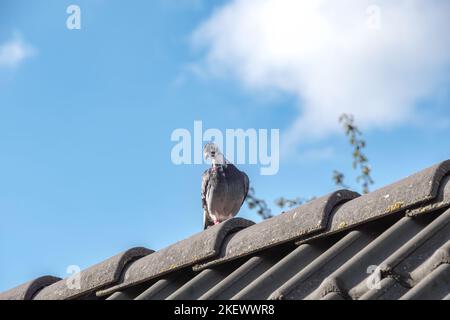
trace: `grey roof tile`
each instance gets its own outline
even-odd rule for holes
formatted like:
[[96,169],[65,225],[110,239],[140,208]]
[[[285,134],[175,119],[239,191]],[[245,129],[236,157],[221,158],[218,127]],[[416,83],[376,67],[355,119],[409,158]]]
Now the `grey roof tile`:
[[[331,247],[290,279],[283,285],[271,294],[269,299],[303,299],[314,293],[314,292],[321,284],[320,292],[314,295],[318,300],[330,292],[330,283],[334,283],[334,279],[328,279],[326,278],[368,244],[374,238],[371,234],[358,230],[351,232]],[[333,288],[338,290],[338,287]]]
[[321,299],[326,300],[349,299],[450,299],[449,269],[450,263],[450,161],[445,161],[396,183],[363,196],[347,191],[342,191],[320,198],[268,220],[255,225],[250,221],[238,218],[230,220],[168,247],[128,263],[113,277],[103,277],[103,273],[108,273],[108,266],[100,266],[84,273],[83,279],[90,274],[82,290],[67,294],[61,287],[65,281],[41,285],[26,284],[20,289],[14,289],[0,295],[15,298],[88,299],[96,296],[100,299],[133,299],[137,300],[160,299]]
[[450,173],[450,160],[447,160],[397,182],[355,199],[344,204],[333,214],[330,231],[334,231],[350,227],[400,211],[414,207],[436,198],[444,177]]
[[46,287],[37,294],[34,298],[36,300],[55,300],[72,299],[82,295],[85,295],[108,285],[111,285],[119,281],[125,266],[132,261],[152,253],[153,251],[149,249],[141,247],[135,247],[112,257],[102,262],[88,268],[80,272],[80,287],[68,286],[67,283],[67,279],[61,280],[51,285]]
[[443,299],[449,294],[450,288],[450,264],[442,264],[436,269],[421,281],[421,282],[406,293],[399,299],[403,300],[432,300]]
[[187,239],[183,240],[136,261],[127,269],[120,284],[98,292],[99,296],[108,294],[114,291],[152,279],[165,274],[200,262],[205,259],[214,257],[219,254],[223,242],[226,236],[233,232],[246,228],[254,224],[254,222],[240,218],[233,218],[194,235]]
[[274,254],[267,254],[260,256],[254,256],[250,258],[228,276],[200,297],[199,300],[209,300],[213,299],[220,300],[230,299],[247,286],[259,276],[275,264],[280,259],[280,255]]
[[[341,284],[340,290],[346,292],[353,299],[357,299],[369,290],[366,280],[370,275],[370,271],[380,265],[386,258],[397,250],[404,243],[425,227],[425,225],[411,218],[405,217],[367,244],[334,272],[330,276]],[[325,290],[319,286],[316,290],[313,296],[319,298],[323,296]]]
[[322,298],[320,299],[323,300],[345,300],[345,297],[344,297],[338,293],[334,292],[332,292],[328,294]]
[[388,277],[381,280],[378,284],[378,286],[374,283],[370,290],[369,290],[358,299],[362,300],[397,300],[407,292],[411,288],[402,286],[401,284],[391,277]]
[[237,300],[244,299],[248,300],[253,299],[257,300],[262,298],[267,299],[270,295],[274,291],[289,280],[297,273],[309,264],[315,259],[323,253],[325,249],[317,245],[311,244],[302,244],[261,275],[231,298]]
[[292,241],[305,236],[316,233],[325,229],[328,223],[329,217],[333,210],[336,206],[345,202],[356,198],[360,194],[347,190],[339,190],[328,195],[318,198],[289,211],[254,225],[233,235],[225,244],[219,258],[204,263],[196,267],[197,270],[245,256],[270,247]]
[[427,259],[424,263],[411,272],[410,276],[415,282],[419,281],[425,277],[428,273],[435,269],[442,264],[450,264],[450,240],[437,249],[431,257]]
[[133,298],[131,294],[127,292],[116,291],[105,300],[132,300]]
[[437,197],[429,201],[424,203],[417,208],[407,210],[407,215],[412,216],[429,213],[439,209],[446,208],[450,207],[450,176],[445,176],[442,180],[440,186]]
[[418,233],[384,261],[380,265],[381,274],[394,274],[398,278],[402,278],[404,283],[408,283],[411,286],[420,281],[424,276],[432,271],[442,263],[450,263],[449,251],[450,241],[450,210],[448,210]]
[[50,276],[43,276],[38,278],[18,286],[12,289],[2,293],[0,293],[0,300],[31,300],[36,293],[43,288],[56,282],[62,279],[61,278]]
[[176,291],[166,298],[166,300],[193,300],[198,299],[205,293],[213,286],[214,286],[226,277],[227,277],[230,272],[230,268],[217,268],[213,269],[204,269],[188,282],[182,286]]
[[165,299],[181,287],[191,279],[187,272],[179,272],[179,273],[162,278],[157,281],[134,299],[138,300],[160,300]]

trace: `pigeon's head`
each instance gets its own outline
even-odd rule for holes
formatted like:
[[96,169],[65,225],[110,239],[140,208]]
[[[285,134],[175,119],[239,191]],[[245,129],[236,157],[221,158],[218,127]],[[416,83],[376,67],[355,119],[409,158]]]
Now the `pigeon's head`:
[[204,154],[205,160],[211,159],[211,161],[213,165],[214,166],[218,165],[227,166],[227,161],[217,145],[214,143],[210,142],[205,145],[204,150]]
[[221,153],[217,145],[211,142],[212,143],[207,143],[204,148],[204,156],[206,160],[210,159],[212,160],[216,158]]

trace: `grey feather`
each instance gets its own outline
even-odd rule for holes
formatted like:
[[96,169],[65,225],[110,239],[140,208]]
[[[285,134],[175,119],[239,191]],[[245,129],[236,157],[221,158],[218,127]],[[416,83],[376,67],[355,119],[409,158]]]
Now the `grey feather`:
[[249,178],[245,173],[237,169],[233,164],[228,163],[223,165],[216,165],[205,171],[202,177],[202,205],[204,212],[203,223],[205,229],[214,224],[214,219],[218,222],[222,222],[235,216],[239,211],[248,193],[249,185]]
[[209,216],[207,203],[206,200],[208,190],[210,175],[211,175],[210,168],[203,173],[202,178],[201,197],[202,201],[203,215],[203,228],[206,229],[211,223]]

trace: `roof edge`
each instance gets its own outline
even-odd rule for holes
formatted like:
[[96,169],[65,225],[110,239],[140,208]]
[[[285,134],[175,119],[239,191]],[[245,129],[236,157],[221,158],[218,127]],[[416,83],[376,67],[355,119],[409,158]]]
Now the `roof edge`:
[[74,299],[80,296],[93,292],[98,289],[112,284],[118,282],[126,265],[137,259],[152,253],[155,251],[142,247],[135,247],[116,255],[104,261],[90,267],[65,279],[60,280],[46,287],[35,296],[33,300],[61,300]]
[[32,300],[33,296],[42,289],[48,286],[61,280],[61,278],[47,275],[48,276],[43,276],[30,281],[2,293],[0,293],[0,300]]
[[234,234],[228,239],[218,259],[214,259],[194,266],[195,271],[203,270],[208,267],[243,257],[256,252],[263,250],[310,235],[315,234],[325,229],[332,213],[337,206],[360,196],[358,193],[348,190],[343,189],[313,200],[300,206],[238,232]]
[[125,272],[122,281],[115,286],[98,291],[96,296],[103,296],[124,288],[157,278],[170,272],[196,264],[203,260],[217,256],[221,250],[225,238],[230,234],[256,224],[252,221],[241,218],[232,218],[176,243],[153,253],[132,263]]
[[356,226],[382,217],[388,215],[413,209],[421,206],[426,203],[429,203],[438,199],[441,187],[446,181],[445,177],[450,175],[450,160],[446,160],[403,179],[386,186],[348,202],[339,207],[333,215],[328,230],[331,233],[352,228]]

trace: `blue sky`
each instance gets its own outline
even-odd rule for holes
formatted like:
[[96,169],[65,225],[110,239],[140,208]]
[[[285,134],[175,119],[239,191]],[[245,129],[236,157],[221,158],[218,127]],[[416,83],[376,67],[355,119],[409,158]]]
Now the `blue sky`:
[[[351,150],[334,120],[336,114],[348,111],[354,113],[368,143],[367,154],[371,162],[376,189],[450,157],[449,140],[450,131],[449,88],[448,74],[450,55],[445,13],[416,4],[406,13],[381,2],[380,8],[386,8],[385,31],[378,31],[379,45],[368,51],[364,41],[348,41],[344,47],[352,50],[338,51],[332,42],[315,40],[329,37],[346,39],[359,37],[333,20],[310,35],[308,23],[283,26],[278,17],[267,16],[267,10],[255,2],[186,0],[122,1],[49,1],[0,0],[0,216],[0,291],[45,274],[65,277],[69,264],[85,268],[133,246],[159,249],[201,230],[200,178],[207,165],[175,166],[171,160],[171,133],[178,128],[193,130],[194,120],[202,120],[204,128],[280,128],[282,144],[291,151],[281,158],[280,171],[274,176],[259,176],[259,166],[243,165],[258,196],[271,201],[282,195],[289,197],[322,195],[334,190],[331,180],[332,170],[337,169],[347,172],[350,185],[355,174],[351,170]],[[68,30],[66,7],[76,3],[81,9],[81,30]],[[410,16],[416,18],[417,26],[407,29],[390,23],[395,20],[407,23]],[[244,206],[239,215],[256,221],[261,219]],[[268,5],[293,6],[292,1],[263,0]],[[300,7],[298,11],[312,10],[308,16],[321,18],[321,9]],[[273,35],[264,28],[270,24],[281,27]],[[353,18],[354,12],[339,13]],[[285,31],[303,29],[299,34]],[[279,10],[280,15],[293,10]]]

